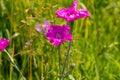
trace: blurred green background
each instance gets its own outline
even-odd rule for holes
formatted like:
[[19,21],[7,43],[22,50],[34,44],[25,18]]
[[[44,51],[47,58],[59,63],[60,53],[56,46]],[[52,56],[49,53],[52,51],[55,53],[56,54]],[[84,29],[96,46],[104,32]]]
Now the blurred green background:
[[[67,7],[71,6],[71,5],[74,0],[0,0],[0,38],[8,38],[12,41],[7,49],[9,51],[15,62],[18,66],[27,80],[59,80],[58,77],[59,77],[58,70],[58,58],[57,49],[53,47],[53,45],[48,42],[43,35],[39,33],[35,30],[35,25],[37,24],[41,24],[41,26],[43,22],[47,20],[51,22],[52,25],[57,24],[62,25],[67,23],[64,19],[60,19],[56,18],[55,11],[64,7],[68,8]],[[70,52],[69,61],[67,65],[68,65],[65,71],[67,71],[72,64],[76,64],[75,65],[73,69],[69,74],[70,75],[66,76],[64,80],[120,80],[120,25],[120,0],[79,0],[78,10],[80,8],[85,8],[85,6],[90,13],[90,17],[86,19],[81,19],[77,20],[74,22],[73,33],[73,43]],[[0,54],[0,80],[19,80],[20,78],[20,74],[16,71],[18,70],[14,69],[12,65],[10,64],[9,59],[6,54],[3,52],[1,53]],[[61,57],[64,62],[65,54],[65,53],[67,49],[68,42],[65,42],[61,47]]]

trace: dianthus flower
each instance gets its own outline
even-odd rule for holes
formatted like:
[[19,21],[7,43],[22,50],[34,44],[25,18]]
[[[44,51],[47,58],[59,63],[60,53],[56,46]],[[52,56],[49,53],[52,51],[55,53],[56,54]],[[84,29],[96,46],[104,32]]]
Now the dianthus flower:
[[9,45],[10,41],[11,40],[1,39],[0,40],[0,51],[2,51]]
[[72,41],[72,35],[73,34],[69,33],[70,27],[67,25],[62,26],[56,25],[52,26],[51,25],[47,33],[46,34],[46,38],[52,43],[54,43],[54,47],[56,47],[61,44],[65,41],[68,40],[68,41]]
[[85,9],[80,9],[78,10],[76,9],[78,5],[78,0],[76,0],[71,4],[73,5],[68,8],[63,8],[57,11],[56,10],[56,14],[58,18],[62,18],[66,19],[67,22],[72,22],[70,21],[76,20],[80,18],[86,18],[90,16],[89,12]]

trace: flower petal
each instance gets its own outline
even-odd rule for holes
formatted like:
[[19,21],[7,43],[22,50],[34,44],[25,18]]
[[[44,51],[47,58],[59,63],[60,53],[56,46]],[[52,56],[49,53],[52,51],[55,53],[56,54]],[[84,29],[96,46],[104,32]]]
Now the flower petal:
[[86,18],[90,16],[89,12],[85,9],[79,9],[81,10],[77,10],[79,11],[77,12],[79,16],[79,18],[81,18],[85,17]]
[[9,45],[10,41],[11,40],[1,39],[0,40],[0,51],[2,51]]
[[44,21],[43,26],[42,24],[44,32],[46,33],[48,31],[51,24],[49,21]]
[[42,32],[43,34],[42,29],[40,24],[37,24],[35,28],[36,30],[37,31],[41,33],[42,35]]

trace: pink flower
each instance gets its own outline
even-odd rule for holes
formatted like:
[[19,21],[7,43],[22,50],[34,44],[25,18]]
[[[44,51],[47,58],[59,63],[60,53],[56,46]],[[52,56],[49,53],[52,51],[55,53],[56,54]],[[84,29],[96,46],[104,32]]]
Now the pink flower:
[[78,0],[75,0],[72,4],[72,6],[68,8],[63,8],[57,11],[56,10],[56,14],[58,18],[62,18],[66,19],[67,22],[72,22],[70,21],[76,20],[80,18],[86,18],[90,16],[89,12],[85,9],[80,9],[78,10],[76,9],[78,5]]
[[44,21],[43,25],[42,26],[45,33],[48,32],[49,28],[51,24],[49,21]]
[[9,45],[10,41],[11,40],[1,39],[0,40],[0,51],[2,51]]
[[65,41],[68,40],[68,41],[72,41],[72,34],[69,33],[70,27],[66,25],[62,26],[56,25],[52,26],[51,25],[46,35],[46,38],[52,43],[54,43],[54,47],[56,47],[61,44]]
[[48,30],[51,24],[49,21],[44,21],[43,25],[42,26],[39,24],[36,25],[35,29],[42,34],[45,32],[45,34]]
[[43,32],[40,24],[37,24],[35,28],[36,30],[42,34]]

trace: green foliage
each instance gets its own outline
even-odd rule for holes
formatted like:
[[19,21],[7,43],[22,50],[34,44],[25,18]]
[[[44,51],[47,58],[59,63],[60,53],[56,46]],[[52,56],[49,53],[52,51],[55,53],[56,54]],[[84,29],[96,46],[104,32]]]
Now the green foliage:
[[[49,20],[53,25],[58,24],[62,25],[66,23],[65,20],[56,18],[55,13],[55,11],[63,7],[67,7],[71,5],[71,3],[75,0],[0,0],[0,37],[3,38],[9,38],[11,39],[11,43],[8,49],[8,50],[12,56],[25,77],[29,80],[58,80],[59,75],[58,72],[58,59],[57,48],[54,48],[53,45],[48,42],[43,35],[35,31],[35,25],[39,23],[42,25],[42,24],[45,20]],[[120,49],[120,26],[119,28],[120,22],[120,0],[97,0],[99,1],[91,0],[79,0],[79,8],[86,7],[90,13],[90,18],[86,19],[81,19],[77,20],[74,22],[73,33],[73,43],[70,52],[69,60],[67,68],[65,71],[67,71],[74,62],[75,65],[72,71],[66,76],[65,80],[120,80],[120,59],[119,55]],[[10,65],[8,61],[8,57],[3,52],[1,53],[0,54],[0,80],[19,80],[20,78],[20,74]],[[64,62],[65,55],[67,48],[68,43],[66,41],[61,47],[61,57]]]

